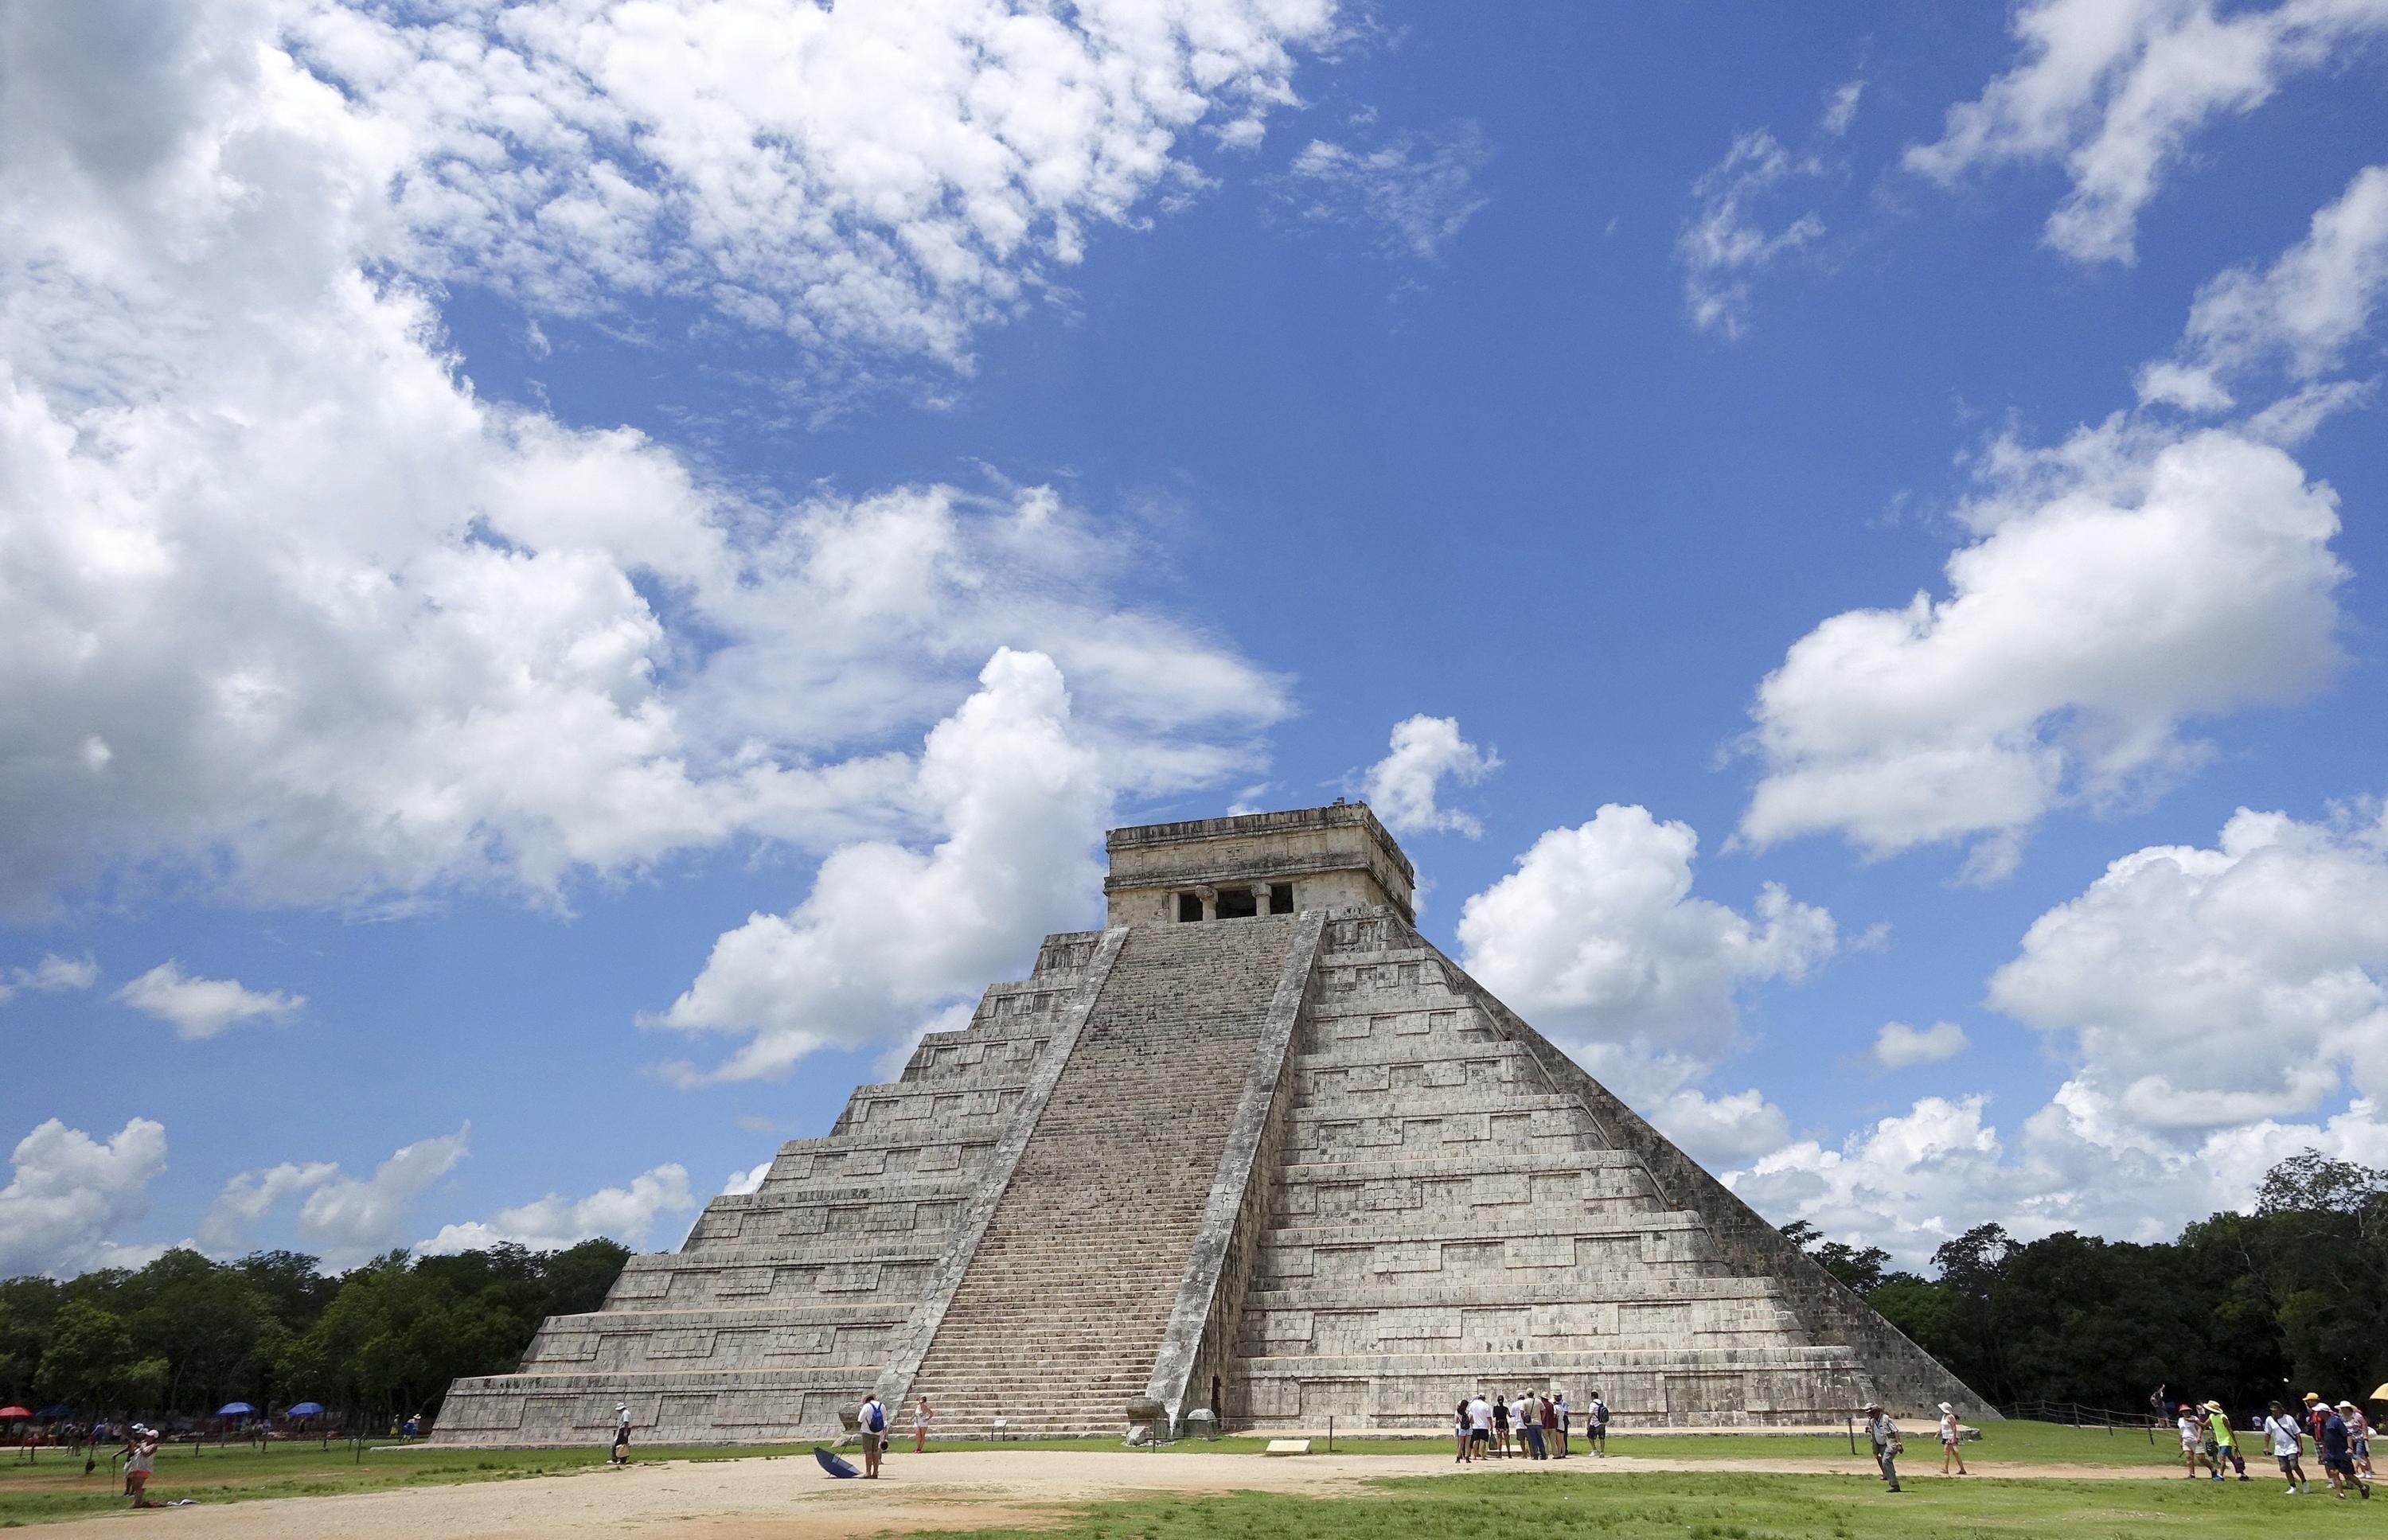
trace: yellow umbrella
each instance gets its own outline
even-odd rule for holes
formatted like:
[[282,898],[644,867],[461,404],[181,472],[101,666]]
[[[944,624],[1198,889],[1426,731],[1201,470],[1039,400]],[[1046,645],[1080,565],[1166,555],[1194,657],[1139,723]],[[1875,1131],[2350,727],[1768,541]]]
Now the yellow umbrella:
[[2373,1392],[2369,1398],[2377,1401],[2388,1401],[2388,1383],[2384,1383]]

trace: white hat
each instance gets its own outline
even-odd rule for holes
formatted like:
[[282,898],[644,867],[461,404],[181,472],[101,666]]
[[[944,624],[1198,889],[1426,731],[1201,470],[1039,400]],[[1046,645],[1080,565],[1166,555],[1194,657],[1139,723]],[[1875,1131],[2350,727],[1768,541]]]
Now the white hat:
[[1950,1403],[1942,1402],[1937,1404],[1939,1409],[1942,1413],[1953,1415],[1953,1406]]

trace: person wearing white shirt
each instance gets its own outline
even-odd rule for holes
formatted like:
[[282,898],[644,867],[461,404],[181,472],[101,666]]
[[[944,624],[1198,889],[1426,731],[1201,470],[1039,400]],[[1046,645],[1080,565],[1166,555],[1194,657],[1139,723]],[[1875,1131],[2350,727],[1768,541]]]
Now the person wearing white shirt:
[[2269,1414],[2261,1424],[2260,1431],[2267,1436],[2272,1453],[2288,1484],[2287,1495],[2310,1494],[2310,1484],[2301,1466],[2303,1431],[2296,1420],[2288,1415],[2280,1402],[2270,1403]]
[[1471,1399],[1467,1407],[1470,1430],[1471,1449],[1478,1458],[1488,1456],[1492,1424],[1492,1407],[1480,1393]]

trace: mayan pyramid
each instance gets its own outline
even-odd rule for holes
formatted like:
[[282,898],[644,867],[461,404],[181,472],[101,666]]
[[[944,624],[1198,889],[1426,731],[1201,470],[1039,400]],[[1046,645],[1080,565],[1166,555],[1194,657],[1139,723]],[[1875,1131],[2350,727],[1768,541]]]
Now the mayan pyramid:
[[1365,804],[1122,828],[1109,835],[1108,928],[1046,938],[1029,978],[990,986],[966,1029],[924,1037],[897,1081],[858,1087],[827,1135],[786,1143],[757,1192],[713,1199],[678,1253],[633,1256],[600,1311],[547,1320],[514,1374],[457,1381],[438,1420],[442,1442],[511,1445],[600,1442],[621,1398],[648,1441],[742,1443],[831,1437],[870,1389],[896,1407],[927,1395],[942,1433],[1122,1433],[1133,1401],[1166,1432],[1203,1407],[1232,1427],[1441,1428],[1464,1392],[1537,1385],[1602,1391],[1620,1419],[1640,1426],[1834,1423],[1872,1397],[1914,1416],[1947,1399],[1971,1419],[1995,1412],[1416,933],[1411,864]]

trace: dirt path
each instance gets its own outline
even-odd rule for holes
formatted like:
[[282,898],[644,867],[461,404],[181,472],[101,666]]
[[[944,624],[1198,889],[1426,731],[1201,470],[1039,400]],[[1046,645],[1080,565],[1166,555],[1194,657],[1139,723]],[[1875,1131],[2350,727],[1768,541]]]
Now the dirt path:
[[[1863,1458],[1690,1460],[1619,1456],[1558,1463],[1497,1462],[1464,1470],[1435,1455],[1315,1456],[1277,1459],[1241,1454],[970,1451],[891,1459],[889,1478],[876,1483],[828,1479],[806,1458],[644,1464],[558,1476],[114,1514],[33,1528],[45,1540],[125,1536],[136,1525],[201,1540],[441,1540],[464,1536],[527,1540],[590,1540],[600,1534],[629,1540],[801,1540],[1001,1525],[1040,1527],[1065,1522],[1076,1504],[1147,1492],[1202,1493],[1246,1490],[1348,1496],[1369,1478],[1425,1474],[1494,1481],[1536,1471],[1588,1479],[1653,1471],[1734,1471],[1873,1478],[1873,1465]],[[1975,1461],[1979,1475],[2013,1479],[2152,1479],[2153,1469]],[[1917,1469],[1903,1473],[1912,1483],[1939,1481],[1937,1472]]]

